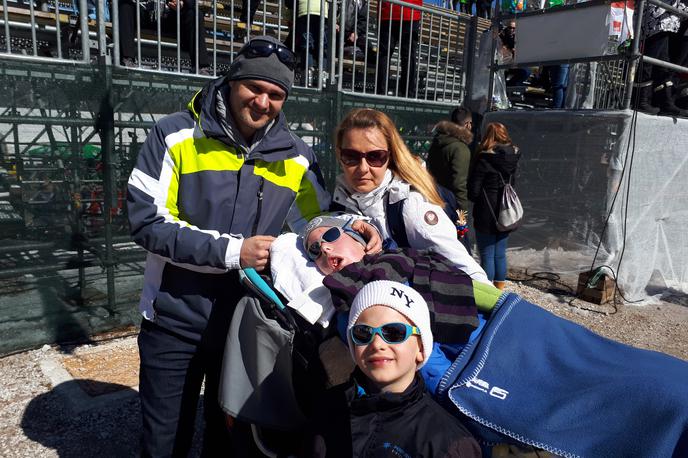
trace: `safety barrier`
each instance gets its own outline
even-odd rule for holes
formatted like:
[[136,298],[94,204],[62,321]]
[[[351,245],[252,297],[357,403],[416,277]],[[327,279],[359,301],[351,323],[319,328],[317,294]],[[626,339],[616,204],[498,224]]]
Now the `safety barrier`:
[[[456,104],[463,100],[472,60],[479,35],[490,22],[439,8],[418,6],[398,0],[385,0],[382,8],[397,9],[404,16],[414,17],[413,21],[388,20],[379,14],[377,1],[363,2],[364,8],[357,8],[356,0],[304,0],[287,6],[288,1],[187,0],[178,2],[167,0],[121,0],[108,4],[106,0],[82,0],[70,5],[51,0],[36,8],[34,0],[2,0],[0,57],[45,61],[65,60],[85,64],[101,61],[146,72],[161,72],[213,77],[226,72],[247,38],[260,33],[276,37],[296,52],[295,86],[319,90],[330,87],[353,94],[416,99]],[[347,18],[346,12],[354,10],[354,14]]]

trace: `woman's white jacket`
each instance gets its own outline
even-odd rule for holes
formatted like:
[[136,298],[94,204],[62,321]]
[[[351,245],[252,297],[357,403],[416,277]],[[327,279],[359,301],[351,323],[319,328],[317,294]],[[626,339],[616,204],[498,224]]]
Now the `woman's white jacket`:
[[350,190],[341,175],[337,179],[332,201],[344,207],[347,212],[368,217],[380,232],[383,241],[391,238],[391,232],[387,222],[386,207],[387,200],[390,204],[406,199],[403,208],[402,215],[410,248],[419,249],[428,249],[443,255],[473,279],[487,284],[491,284],[482,268],[469,254],[457,238],[456,227],[441,207],[426,201],[420,193],[412,190],[409,184],[396,177],[388,170],[384,180],[378,188],[368,193],[357,193]]

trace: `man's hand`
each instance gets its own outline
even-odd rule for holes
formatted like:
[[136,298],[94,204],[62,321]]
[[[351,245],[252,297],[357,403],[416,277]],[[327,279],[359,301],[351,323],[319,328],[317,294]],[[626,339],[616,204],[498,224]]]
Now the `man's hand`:
[[373,254],[382,250],[382,241],[379,232],[373,225],[361,220],[356,220],[350,225],[354,230],[363,236],[365,240],[369,240],[365,248],[366,254]]
[[[169,7],[173,10],[176,10],[177,6],[177,0],[169,0],[167,3]],[[183,1],[181,0],[179,0],[179,6],[183,8]]]
[[270,247],[275,238],[271,236],[256,236],[244,239],[240,252],[240,264],[241,268],[252,267],[259,271],[263,271],[267,266],[269,261]]

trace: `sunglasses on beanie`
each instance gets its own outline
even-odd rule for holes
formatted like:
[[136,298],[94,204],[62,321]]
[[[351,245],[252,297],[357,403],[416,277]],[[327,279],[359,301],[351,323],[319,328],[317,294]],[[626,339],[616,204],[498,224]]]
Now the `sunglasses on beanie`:
[[293,71],[296,63],[296,58],[293,52],[288,48],[282,45],[263,40],[253,40],[245,44],[239,52],[238,54],[246,56],[248,58],[267,57],[274,53],[278,58],[289,70]]
[[340,159],[343,164],[350,167],[359,165],[364,158],[370,167],[381,167],[387,163],[389,159],[389,152],[385,150],[377,150],[369,151],[364,153],[354,149],[340,149]]
[[370,344],[373,340],[376,334],[380,335],[383,341],[389,344],[399,344],[405,342],[411,335],[420,335],[420,331],[417,327],[404,323],[394,322],[396,323],[388,323],[378,327],[373,327],[363,324],[357,324],[351,327],[350,331],[350,335],[353,343],[358,346],[362,346]]

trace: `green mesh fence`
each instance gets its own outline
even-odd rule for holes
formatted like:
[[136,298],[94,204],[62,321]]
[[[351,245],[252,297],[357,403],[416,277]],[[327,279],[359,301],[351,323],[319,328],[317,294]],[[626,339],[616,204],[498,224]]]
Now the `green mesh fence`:
[[[86,341],[94,334],[140,323],[137,304],[142,282],[144,251],[130,241],[126,214],[126,182],[141,145],[153,124],[167,114],[183,109],[194,92],[201,88],[205,80],[92,66],[56,64],[35,64],[0,59],[0,178],[0,334],[0,354],[50,343]],[[331,187],[338,171],[332,150],[332,134],[339,119],[352,107],[365,106],[379,108],[394,118],[412,150],[422,156],[426,151],[432,126],[446,114],[447,107],[416,103],[380,102],[326,90],[322,92],[294,91],[285,105],[285,111],[292,129],[312,146],[318,155],[327,183]]]

